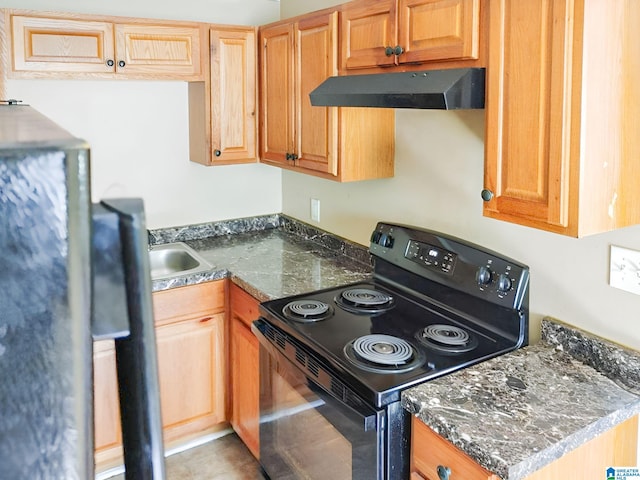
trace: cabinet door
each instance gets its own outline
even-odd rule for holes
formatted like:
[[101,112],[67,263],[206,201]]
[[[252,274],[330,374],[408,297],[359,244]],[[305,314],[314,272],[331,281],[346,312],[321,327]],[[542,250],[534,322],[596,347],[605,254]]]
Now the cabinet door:
[[201,34],[200,27],[185,27],[166,25],[127,24],[116,24],[115,28],[116,44],[116,71],[120,73],[135,74],[160,74],[164,77],[196,77],[202,74],[202,66],[200,38]]
[[478,59],[479,38],[480,0],[398,0],[398,44],[403,48],[403,53],[398,56],[398,63],[426,62],[438,60],[461,59]]
[[492,474],[479,465],[472,459],[453,445],[437,434],[417,418],[413,417],[411,429],[411,480],[423,478],[429,480],[435,480],[439,478],[437,471],[439,467],[448,468],[452,479],[476,480],[498,480],[498,477]]
[[293,45],[294,40],[293,25],[288,23],[260,30],[261,66],[260,91],[261,99],[261,159],[267,163],[286,164],[291,161],[290,156],[294,151],[294,115],[295,117]]
[[259,317],[258,306],[258,301],[240,288],[232,284],[230,289],[231,327],[230,353],[232,408],[231,424],[238,435],[257,459],[259,455],[259,395],[260,389],[259,366],[259,342],[250,329],[251,322]]
[[338,107],[319,107],[311,106],[309,93],[330,76],[337,75],[337,25],[338,14],[335,12],[330,14],[307,18],[298,22],[296,30],[296,66],[297,144],[295,152],[299,155],[294,164],[302,168],[337,175],[338,171]]
[[[573,95],[571,49],[575,48],[573,36],[574,12],[569,8],[574,3],[569,0],[554,0],[547,2],[495,2],[491,7],[489,64],[487,83],[485,165],[484,215],[559,232],[567,231],[570,220],[570,189],[577,186],[577,177],[572,176],[570,158],[573,129],[580,127],[571,123]],[[573,168],[575,176],[578,168]]]
[[225,420],[225,388],[224,373],[225,369],[224,340],[224,313],[163,325],[157,328],[158,365],[163,426],[165,442],[169,443],[187,432],[195,432],[202,431]]
[[216,28],[210,30],[211,60],[211,132],[212,164],[246,163],[256,161],[257,120],[256,115],[256,38],[254,29],[244,29],[232,28],[228,29]]
[[94,375],[94,425],[95,463],[100,471],[122,462],[122,441],[118,391],[118,387],[114,340],[105,340],[94,343],[93,349]]
[[23,72],[83,72],[112,73],[114,69],[114,46],[113,25],[107,22],[83,21],[68,19],[11,15],[13,65],[12,70]]
[[234,319],[231,326],[232,330],[231,335],[232,403],[232,418],[231,422],[234,429],[255,457],[259,457],[259,351],[258,341],[249,328],[240,321]]
[[387,55],[385,51],[387,47],[393,48],[397,46],[396,31],[396,0],[380,0],[374,1],[367,0],[358,2],[351,2],[344,7],[341,13],[341,69],[355,69],[380,66],[395,66],[395,55]]

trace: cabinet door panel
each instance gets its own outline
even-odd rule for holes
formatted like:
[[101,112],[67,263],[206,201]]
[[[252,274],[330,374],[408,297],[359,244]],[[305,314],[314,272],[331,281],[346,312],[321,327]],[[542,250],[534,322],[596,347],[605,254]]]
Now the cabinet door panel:
[[[487,90],[487,126],[485,180],[485,188],[493,192],[494,198],[485,204],[485,215],[497,217],[521,217],[520,222],[538,223],[563,228],[569,224],[569,153],[571,137],[570,102],[563,100],[571,98],[571,63],[566,61],[565,54],[572,41],[573,12],[568,10],[570,2],[558,0],[550,2],[503,2],[492,10],[490,28],[490,65]],[[503,23],[502,18],[510,19]],[[526,21],[527,28],[522,28]]]
[[[115,28],[116,36],[116,50],[117,54],[116,65],[117,71],[123,73],[157,73],[191,76],[201,75],[200,40],[200,28],[133,24],[117,24]],[[125,62],[122,67],[119,62]]]
[[69,72],[89,72],[108,73],[114,71],[114,67],[106,65],[107,60],[114,60],[114,48],[113,27],[111,23],[52,18],[32,17],[12,15],[11,19],[12,29],[13,71]]
[[391,66],[395,64],[395,55],[385,56],[385,48],[397,46],[395,16],[396,0],[380,0],[375,2],[368,1],[355,3],[344,8],[341,14],[341,31],[342,51],[341,65],[343,69],[353,69],[380,66]]
[[212,316],[165,325],[157,329],[158,364],[163,425],[164,431],[201,418],[211,424],[224,420],[224,379],[222,375],[224,362],[223,337],[224,313]]
[[122,441],[116,366],[114,340],[105,340],[94,343],[94,353],[93,357],[94,367],[94,428],[95,458],[96,464],[103,465],[115,463],[121,460],[122,450],[121,443]]
[[217,28],[210,31],[211,53],[211,105],[212,147],[213,151],[212,164],[253,162],[257,161],[256,152],[256,46],[255,32],[251,30],[226,30]]
[[499,478],[480,466],[472,459],[436,433],[415,417],[412,419],[411,434],[412,453],[411,458],[411,470],[427,478],[438,478],[437,470],[438,466],[450,467],[452,479],[476,480],[495,480]]
[[233,319],[231,337],[232,401],[232,426],[255,457],[259,458],[259,380],[258,376],[259,368],[259,345],[257,339],[246,325],[237,319]]
[[297,66],[298,144],[296,151],[300,153],[295,165],[308,169],[338,175],[337,157],[338,133],[337,128],[338,107],[315,107],[310,104],[309,93],[330,76],[337,75],[337,12],[300,22],[296,31],[297,39]]
[[399,63],[421,62],[438,60],[457,59],[478,59],[479,43],[479,0],[399,0],[398,23],[398,42],[403,48],[405,52],[398,57]]
[[266,28],[261,31],[262,64],[261,69],[261,97],[262,159],[276,163],[287,164],[287,154],[294,153],[294,136],[293,121],[295,113],[294,107],[293,86],[294,77],[293,68],[293,25],[286,24],[271,28]]

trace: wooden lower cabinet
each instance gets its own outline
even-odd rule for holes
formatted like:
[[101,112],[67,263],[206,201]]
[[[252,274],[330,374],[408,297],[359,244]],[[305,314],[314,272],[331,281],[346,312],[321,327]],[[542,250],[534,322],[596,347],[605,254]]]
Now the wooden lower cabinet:
[[[227,419],[225,406],[227,377],[225,326],[225,293],[226,279],[153,293],[162,419],[165,448],[170,448],[224,427]],[[113,340],[94,343],[94,401],[95,453],[96,471],[100,472],[122,463],[122,454],[118,391]]]
[[230,354],[231,400],[232,406],[231,423],[233,428],[255,457],[259,458],[259,342],[250,329],[251,322],[258,318],[258,301],[235,284],[230,284]]
[[93,356],[94,366],[94,420],[95,431],[94,435],[95,449],[95,462],[97,467],[103,470],[116,465],[122,463],[122,438],[120,422],[120,417],[114,340],[102,340],[94,344],[94,352]]
[[[563,456],[559,459],[526,477],[526,480],[564,480],[570,478],[605,478],[606,469],[611,466],[633,466],[637,465],[638,415],[621,423]],[[411,458],[411,480],[439,480],[438,468],[449,468],[451,472],[449,478],[453,480],[459,479],[470,480],[496,480],[500,478],[479,465],[463,452],[436,433],[414,416],[412,420]]]

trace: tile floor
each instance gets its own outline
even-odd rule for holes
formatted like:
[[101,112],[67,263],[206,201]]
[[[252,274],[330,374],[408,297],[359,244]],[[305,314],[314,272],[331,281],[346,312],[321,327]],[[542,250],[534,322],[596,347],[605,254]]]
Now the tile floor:
[[[231,433],[199,446],[166,457],[166,480],[264,480],[258,463],[235,433]],[[124,473],[110,477],[110,480],[125,480]]]

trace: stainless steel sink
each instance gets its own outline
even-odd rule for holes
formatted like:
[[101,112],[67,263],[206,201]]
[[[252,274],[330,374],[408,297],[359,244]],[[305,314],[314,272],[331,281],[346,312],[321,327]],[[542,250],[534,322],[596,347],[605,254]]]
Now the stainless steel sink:
[[149,253],[151,276],[152,280],[166,279],[171,277],[202,272],[214,268],[189,246],[181,242],[176,243],[162,244],[151,247]]

